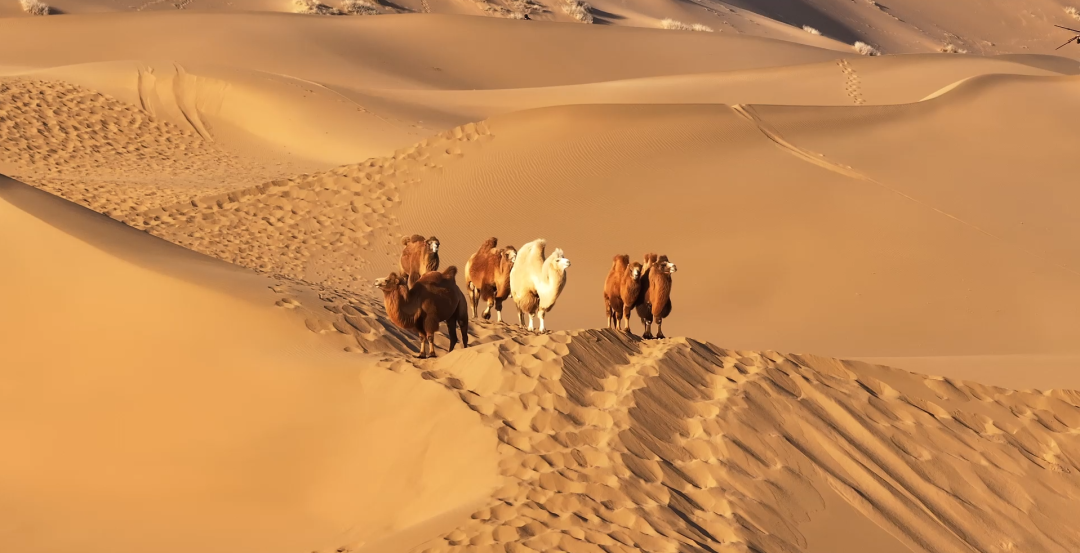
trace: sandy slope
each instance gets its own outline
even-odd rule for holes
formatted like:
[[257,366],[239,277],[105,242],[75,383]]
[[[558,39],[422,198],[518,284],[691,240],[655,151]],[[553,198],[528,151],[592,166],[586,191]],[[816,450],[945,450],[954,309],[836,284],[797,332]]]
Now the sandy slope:
[[482,499],[497,485],[493,432],[479,426],[453,396],[411,373],[399,374],[376,367],[377,358],[359,362],[307,331],[290,310],[275,306],[268,280],[179,248],[5,178],[0,183],[0,254],[6,261],[0,284],[9,293],[0,322],[4,342],[0,394],[0,437],[6,445],[0,464],[0,548],[9,551],[144,551],[149,543],[164,551],[298,551],[346,540],[370,540]]
[[[421,363],[396,353],[343,359],[330,348],[345,338],[312,320],[332,320],[334,312],[312,306],[333,299],[298,283],[271,286],[287,309],[275,311],[266,280],[156,240],[7,180],[0,205],[5,234],[25,237],[3,245],[16,270],[4,273],[4,288],[26,292],[9,299],[3,334],[14,339],[6,349],[5,393],[3,437],[13,447],[0,466],[5,547],[25,551],[136,551],[152,542],[168,551],[591,551],[862,551],[870,544],[880,551],[1071,551],[1080,545],[1069,506],[1080,498],[1080,399],[1075,392],[1028,393],[811,356],[729,350],[683,338],[643,343],[610,331],[559,332],[546,336],[510,336]],[[75,323],[76,333],[43,332],[46,319]],[[295,312],[307,313],[307,337]],[[161,545],[160,535],[184,535]]]
[[[931,101],[887,108],[732,108],[724,106],[580,106],[527,111],[460,128],[389,158],[228,195],[131,215],[125,220],[190,247],[260,269],[348,287],[358,279],[380,277],[395,266],[398,235],[418,232],[441,237],[445,262],[461,264],[487,235],[516,245],[542,235],[574,261],[569,285],[551,320],[557,329],[602,325],[600,290],[613,254],[661,251],[683,267],[676,279],[681,294],[668,328],[750,348],[769,347],[860,356],[893,356],[1077,354],[1077,313],[1058,307],[1080,297],[1070,255],[1071,220],[1053,199],[1068,198],[1067,168],[1075,125],[1062,113],[1074,113],[1074,77],[966,84]],[[824,141],[875,113],[906,125],[925,125],[908,131],[922,140],[921,164],[897,158],[853,130],[850,135],[866,159],[832,157],[787,135],[787,125]],[[1023,122],[1055,119],[1051,141],[1023,128]],[[944,175],[932,191],[923,185],[928,175]],[[1006,126],[1008,106],[1025,105]],[[950,127],[964,134],[964,144],[944,131]],[[968,98],[970,86],[982,90],[979,101]],[[805,119],[830,113],[821,123]],[[992,171],[993,193],[984,191]],[[933,156],[946,148],[957,156]],[[896,166],[875,172],[881,162]],[[1031,230],[1021,222],[1040,220]]]
[[[873,1],[825,0],[796,1],[790,0],[692,0],[686,3],[672,0],[594,0],[585,10],[594,25],[586,25],[568,13],[566,0],[401,0],[370,3],[379,14],[450,14],[516,19],[528,14],[530,25],[552,20],[580,26],[624,26],[660,28],[664,19],[673,19],[681,23],[703,25],[715,34],[736,34],[761,36],[829,48],[847,48],[856,41],[867,42],[889,53],[932,52],[950,45],[956,50],[980,54],[1029,51],[1035,53],[1047,53],[1068,38],[1063,31],[1052,28],[1052,24],[1078,26],[1080,16],[1068,8],[1080,9],[1076,2],[1056,0],[1025,0],[1002,5],[966,0],[946,4],[911,0],[895,4],[884,4]],[[63,18],[79,14],[128,12],[185,13],[271,12],[284,13],[298,11],[293,0],[146,0],[133,3],[125,0],[55,0],[49,3]],[[0,4],[0,17],[25,18],[16,0]],[[341,3],[335,0],[321,0],[323,8],[337,8]],[[336,17],[336,19],[372,19],[371,17]],[[300,15],[307,18],[327,18],[323,16]],[[804,31],[804,27],[813,28],[817,33]],[[1076,57],[1077,50],[1064,53]]]

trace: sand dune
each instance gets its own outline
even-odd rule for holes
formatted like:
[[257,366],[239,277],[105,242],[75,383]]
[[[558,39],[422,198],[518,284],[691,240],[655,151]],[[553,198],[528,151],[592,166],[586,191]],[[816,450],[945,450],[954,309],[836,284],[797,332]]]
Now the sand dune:
[[[1050,198],[1066,198],[1072,126],[1057,110],[1071,102],[1072,77],[988,84],[981,102],[966,100],[967,85],[931,101],[879,109],[699,106],[578,106],[527,111],[460,128],[389,158],[225,195],[129,215],[128,222],[192,248],[259,269],[349,288],[395,268],[397,235],[415,232],[440,236],[447,261],[460,264],[489,234],[516,245],[542,235],[574,260],[573,280],[551,321],[557,329],[602,325],[600,287],[614,253],[665,252],[683,267],[675,282],[695,300],[680,302],[669,328],[753,349],[779,343],[785,349],[855,356],[1076,354],[1076,313],[1058,307],[1077,298],[1067,211],[1058,211]],[[886,154],[901,147],[881,148],[849,128],[874,113],[909,126],[922,120],[927,127],[905,131],[921,139],[921,166]],[[821,141],[840,135],[861,148],[865,159],[820,154],[830,150],[787,130],[789,125]],[[1021,123],[1054,118],[1053,143],[1044,143]],[[972,154],[935,158],[931,152],[947,148]],[[923,185],[929,174],[944,175],[932,192]],[[1025,107],[1008,126],[1005,112],[1017,104]],[[698,223],[718,216],[717,227],[705,230]],[[992,171],[995,197],[983,190]],[[963,132],[965,144],[941,129]],[[1027,231],[1023,220],[1042,222]],[[815,126],[809,116],[828,117]]]
[[[974,0],[963,0],[943,6],[927,2],[909,2],[887,5],[871,1],[819,0],[813,2],[745,0],[694,0],[686,3],[669,0],[594,0],[572,10],[574,3],[567,0],[401,0],[366,3],[364,12],[378,14],[378,19],[429,14],[447,14],[483,17],[496,20],[530,20],[513,22],[531,25],[554,22],[581,27],[629,27],[664,28],[664,19],[680,23],[673,28],[697,26],[707,31],[694,34],[740,34],[765,37],[829,48],[845,48],[860,40],[891,53],[947,51],[957,53],[994,54],[1028,51],[1047,53],[1068,38],[1051,26],[1080,23],[1076,5],[1048,0],[1025,0],[1005,6],[990,6]],[[196,12],[223,14],[242,12],[272,13],[307,19],[375,19],[370,16],[332,17],[294,14],[306,11],[299,4],[316,4],[322,12],[340,11],[340,0],[152,0],[130,3],[108,0],[52,0],[52,13],[70,19],[84,14],[117,16],[126,11],[173,16]],[[31,19],[14,0],[0,5],[0,17]],[[672,33],[691,33],[672,29]]]
[[[599,0],[589,9],[595,24],[576,23],[559,2],[405,0],[379,3],[377,17],[296,15],[289,1],[57,2],[49,17],[21,16],[13,3],[0,5],[0,171],[38,189],[0,177],[0,284],[9,296],[0,315],[0,439],[0,551],[428,552],[981,551],[1065,552],[1080,549],[1072,507],[1079,498],[1080,334],[1075,174],[1080,64],[1050,55],[1042,27],[1068,16],[1059,5],[1038,0],[1011,6],[739,1]],[[516,246],[541,236],[572,259],[567,286],[547,320],[550,335],[473,320],[469,348],[449,353],[440,333],[436,360],[417,360],[417,338],[393,325],[370,281],[397,269],[402,235],[438,235],[443,266],[460,267],[488,236]],[[646,342],[602,327],[601,288],[613,254],[667,253],[678,265],[665,334],[678,337]],[[865,57],[847,45],[861,39],[890,52],[931,52],[945,43],[993,56],[929,54]],[[713,26],[713,33],[657,29],[664,17]]]
[[348,540],[370,540],[480,500],[498,485],[493,432],[478,425],[456,398],[412,373],[397,374],[376,366],[376,359],[358,363],[327,339],[306,331],[291,309],[277,308],[268,280],[153,238],[86,210],[5,179],[0,184],[0,227],[4,236],[0,253],[6,261],[0,285],[10,292],[0,324],[4,340],[0,434],[6,446],[0,465],[0,543],[5,551],[143,551],[150,542],[163,551],[297,551]]
[[611,551],[865,551],[870,544],[881,551],[1069,551],[1080,545],[1069,508],[1080,492],[1076,475],[1077,444],[1069,429],[1080,423],[1075,392],[1017,393],[968,382],[929,378],[892,369],[814,357],[731,351],[685,339],[653,344],[628,341],[610,331],[585,331],[504,342],[446,356],[431,369],[436,379],[462,391],[462,397],[489,424],[499,429],[502,473],[514,482],[498,490],[487,508],[421,551],[471,551],[493,543],[508,550]]

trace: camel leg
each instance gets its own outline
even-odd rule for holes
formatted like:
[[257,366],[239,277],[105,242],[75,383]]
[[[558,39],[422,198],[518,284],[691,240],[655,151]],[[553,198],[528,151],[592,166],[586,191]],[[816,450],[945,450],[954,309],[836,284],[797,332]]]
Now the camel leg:
[[632,309],[628,307],[624,307],[623,316],[625,319],[625,330],[628,334],[632,334],[631,327],[631,315]]
[[474,288],[470,281],[469,287],[470,291],[470,297],[472,308],[472,313],[474,318],[478,316],[478,308],[480,297],[479,289]]
[[458,327],[460,331],[461,337],[462,348],[468,348],[468,339],[469,341],[468,331],[469,323],[467,315],[459,319],[458,323]]
[[[434,342],[435,341],[435,337],[439,329],[439,320],[434,316],[430,316],[425,319],[424,325],[424,329],[429,345],[429,352],[428,357],[432,358],[436,357]],[[452,349],[455,341],[452,330],[451,331],[451,349]],[[448,330],[450,330],[450,323],[448,320]]]
[[518,315],[519,325],[521,326],[525,326],[525,315],[519,308]]
[[420,350],[418,358],[421,359],[427,359],[426,349],[427,351],[427,338],[422,331],[420,334]]
[[448,352],[453,351],[458,341],[457,334],[457,326],[458,322],[453,318],[451,318],[446,321],[448,338],[449,338],[449,345]]
[[495,306],[497,318],[497,322],[501,324],[503,322],[502,317],[502,313],[503,300],[495,299]]
[[655,319],[658,331],[657,332],[656,339],[664,339],[665,337],[662,330],[662,323],[663,317],[656,317]]
[[528,330],[531,332],[534,330],[534,324],[533,318],[534,320],[534,316],[533,314],[529,314],[528,318],[529,318]]
[[652,339],[653,337],[651,330],[651,321],[650,321],[642,317],[642,322],[645,328],[644,332],[642,335],[642,339]]
[[489,299],[485,310],[482,317],[486,320],[490,320],[491,312],[493,305],[493,300]]
[[537,315],[539,322],[539,334],[546,334],[545,323],[545,310],[539,309]]

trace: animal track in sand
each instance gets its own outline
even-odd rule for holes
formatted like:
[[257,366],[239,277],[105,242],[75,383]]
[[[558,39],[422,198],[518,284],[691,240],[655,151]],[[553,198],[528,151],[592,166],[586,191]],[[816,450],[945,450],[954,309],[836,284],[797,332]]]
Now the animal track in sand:
[[462,156],[458,143],[490,138],[491,134],[484,122],[455,128],[388,157],[375,159],[321,173],[276,180],[249,187],[195,198],[188,201],[127,214],[123,219],[126,223],[194,250],[262,272],[355,292],[371,293],[366,282],[361,283],[359,274],[366,269],[393,265],[389,260],[401,234],[394,212],[400,201],[400,189],[417,182],[425,171],[441,169],[442,164]]
[[64,83],[38,80],[2,78],[0,82],[0,164],[10,168],[11,176],[77,203],[119,219],[132,212],[187,200],[201,195],[269,180],[274,174],[259,163],[242,159],[203,139],[191,130],[157,119],[137,107],[82,87]]
[[[1030,478],[1055,487],[1062,500],[1080,500],[1080,480],[1075,475],[1080,458],[1080,397],[1073,392],[993,394],[1000,402],[985,401],[966,391],[968,383],[948,382],[948,398],[939,398],[938,380],[892,369],[806,356],[733,351],[685,339],[644,342],[607,329],[512,337],[423,362],[390,355],[379,365],[397,372],[415,370],[461,397],[499,437],[500,471],[508,482],[463,524],[417,549],[429,553],[484,550],[621,552],[734,551],[788,552],[807,549],[801,525],[826,506],[822,495],[835,490],[868,519],[911,546],[937,551],[994,550],[991,544],[1015,541],[1019,550],[1053,550],[1049,536],[1036,528],[1024,528],[1012,514],[1018,510],[1064,524],[1070,514],[1036,503],[1021,485]],[[978,431],[992,422],[1014,428],[1000,440]],[[1055,421],[1052,429],[1038,422],[1036,412]],[[1013,411],[1032,414],[1020,419]],[[1076,531],[1065,539],[1080,540]]]
[[846,77],[846,81],[844,87],[848,96],[852,98],[853,102],[858,105],[865,104],[865,100],[862,96],[860,80],[855,70],[846,59],[839,59],[837,64]]

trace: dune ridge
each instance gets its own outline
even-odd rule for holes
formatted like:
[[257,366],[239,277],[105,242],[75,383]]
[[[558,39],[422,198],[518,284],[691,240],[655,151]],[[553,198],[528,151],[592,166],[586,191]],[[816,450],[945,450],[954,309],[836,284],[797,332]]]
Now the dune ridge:
[[[0,464],[0,549],[31,553],[62,550],[141,551],[151,542],[164,551],[294,551],[346,539],[368,541],[481,500],[498,485],[494,432],[480,426],[458,400],[412,373],[397,374],[343,352],[341,341],[307,331],[297,313],[300,301],[276,307],[272,281],[234,266],[194,253],[8,179],[0,177],[0,229],[7,238],[0,243],[5,269],[0,276],[2,289],[20,291],[5,304],[0,331],[5,336],[0,393],[0,435],[8,446]],[[301,300],[318,310],[318,300],[305,295]]]
[[[1080,423],[1080,396],[1071,391],[1019,392],[848,361],[770,352],[735,352],[686,338],[654,343],[629,340],[617,332],[588,330],[512,339],[452,354],[430,364],[424,375],[454,390],[500,434],[500,472],[511,479],[473,519],[420,551],[465,551],[494,544],[521,551],[794,551],[857,550],[866,545],[857,539],[879,525],[878,543],[889,551],[992,551],[997,550],[1066,551],[1080,544],[1080,535],[1069,529],[1068,505],[1080,494],[1075,429]],[[862,517],[824,522],[830,528],[808,528],[822,510],[839,498],[850,503]],[[807,536],[829,535],[829,541],[808,541]]]

